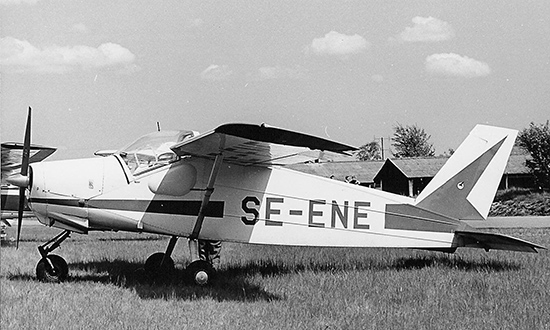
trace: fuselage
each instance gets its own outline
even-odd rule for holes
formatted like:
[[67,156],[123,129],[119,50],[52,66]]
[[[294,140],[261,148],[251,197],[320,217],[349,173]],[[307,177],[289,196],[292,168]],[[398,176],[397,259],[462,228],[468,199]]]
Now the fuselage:
[[[412,223],[409,227],[391,225],[402,221],[392,221],[387,215],[387,209],[400,205],[410,205],[415,201],[410,198],[277,167],[258,167],[223,164],[206,212],[206,217],[200,231],[200,238],[264,244],[314,246],[376,246],[446,248],[452,247],[453,233],[459,222],[442,217],[431,219],[429,231]],[[187,237],[194,231],[213,161],[199,158],[178,158],[162,164],[156,164],[142,171],[133,171],[120,154],[106,157],[32,164],[33,177],[28,204],[43,224],[85,233],[91,230],[118,230],[155,233]]]

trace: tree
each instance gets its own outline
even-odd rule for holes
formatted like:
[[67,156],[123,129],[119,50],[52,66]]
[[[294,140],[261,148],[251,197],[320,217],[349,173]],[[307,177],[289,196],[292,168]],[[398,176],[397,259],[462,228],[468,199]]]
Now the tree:
[[404,126],[398,123],[394,127],[394,134],[392,139],[395,150],[394,156],[398,158],[413,157],[433,157],[435,154],[435,150],[432,143],[429,142],[430,136],[422,129],[415,125],[409,126]]
[[550,188],[550,132],[549,121],[547,120],[545,124],[536,125],[535,123],[531,122],[528,128],[523,129],[518,135],[518,144],[530,153],[532,159],[526,160],[526,165],[531,171],[536,178],[538,184],[544,188]]
[[361,161],[378,160],[382,159],[381,154],[381,149],[379,144],[377,141],[373,141],[361,146],[355,156]]

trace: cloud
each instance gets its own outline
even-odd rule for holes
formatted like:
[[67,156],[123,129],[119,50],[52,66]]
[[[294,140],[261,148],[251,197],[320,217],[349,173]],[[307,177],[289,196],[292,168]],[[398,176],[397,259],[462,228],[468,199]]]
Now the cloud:
[[413,27],[408,27],[398,35],[397,40],[404,42],[436,42],[448,40],[454,37],[455,33],[451,25],[444,21],[430,16],[426,18],[418,16],[412,19]]
[[203,80],[214,81],[220,81],[227,80],[233,73],[233,71],[229,69],[230,68],[226,65],[221,65],[212,64],[202,72],[201,72],[200,76]]
[[28,41],[24,41],[11,37],[0,38],[0,63],[5,69],[20,72],[63,73],[78,69],[82,69],[116,67],[121,68],[127,71],[134,71],[138,68],[134,63],[136,57],[127,49],[117,44],[111,43],[105,43],[96,48],[87,46],[52,46],[41,49],[32,45]]
[[492,72],[488,64],[477,60],[451,53],[444,53],[442,54],[434,54],[427,57],[425,61],[425,64],[427,72],[437,75],[453,76],[468,77],[466,78],[487,76]]
[[307,50],[319,55],[331,55],[345,57],[349,55],[356,54],[365,51],[370,45],[363,37],[357,34],[353,35],[347,35],[339,33],[335,31],[331,31],[321,38],[315,38],[307,48]]

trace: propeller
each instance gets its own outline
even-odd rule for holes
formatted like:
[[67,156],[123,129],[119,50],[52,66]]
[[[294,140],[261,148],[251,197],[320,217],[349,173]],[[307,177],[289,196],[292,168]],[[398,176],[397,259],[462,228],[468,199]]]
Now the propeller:
[[22,158],[22,162],[20,174],[7,178],[6,181],[14,185],[19,187],[19,198],[18,217],[18,221],[16,243],[16,248],[18,248],[19,243],[22,224],[23,214],[25,202],[25,190],[28,188],[30,181],[28,173],[29,171],[30,147],[31,135],[31,107],[29,107],[25,133],[23,151]]

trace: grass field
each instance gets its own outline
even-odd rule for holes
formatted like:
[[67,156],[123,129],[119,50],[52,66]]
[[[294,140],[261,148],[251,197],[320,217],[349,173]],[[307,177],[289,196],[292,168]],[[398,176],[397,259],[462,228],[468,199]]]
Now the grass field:
[[[550,254],[547,250],[537,254],[463,249],[452,255],[440,253],[397,249],[340,249],[255,246],[231,243],[224,244],[221,267],[214,284],[202,289],[184,281],[182,269],[187,262],[186,240],[180,239],[174,254],[178,274],[168,283],[152,283],[144,279],[135,270],[141,267],[148,255],[166,248],[169,239],[153,235],[96,233],[85,236],[75,234],[54,252],[66,258],[70,268],[69,281],[59,284],[40,283],[35,278],[35,266],[39,258],[36,247],[59,232],[48,227],[24,227],[23,239],[18,250],[11,246],[2,246],[0,258],[1,329],[550,329]],[[516,230],[499,231],[550,247],[550,229]],[[13,227],[9,233],[13,238]]]

